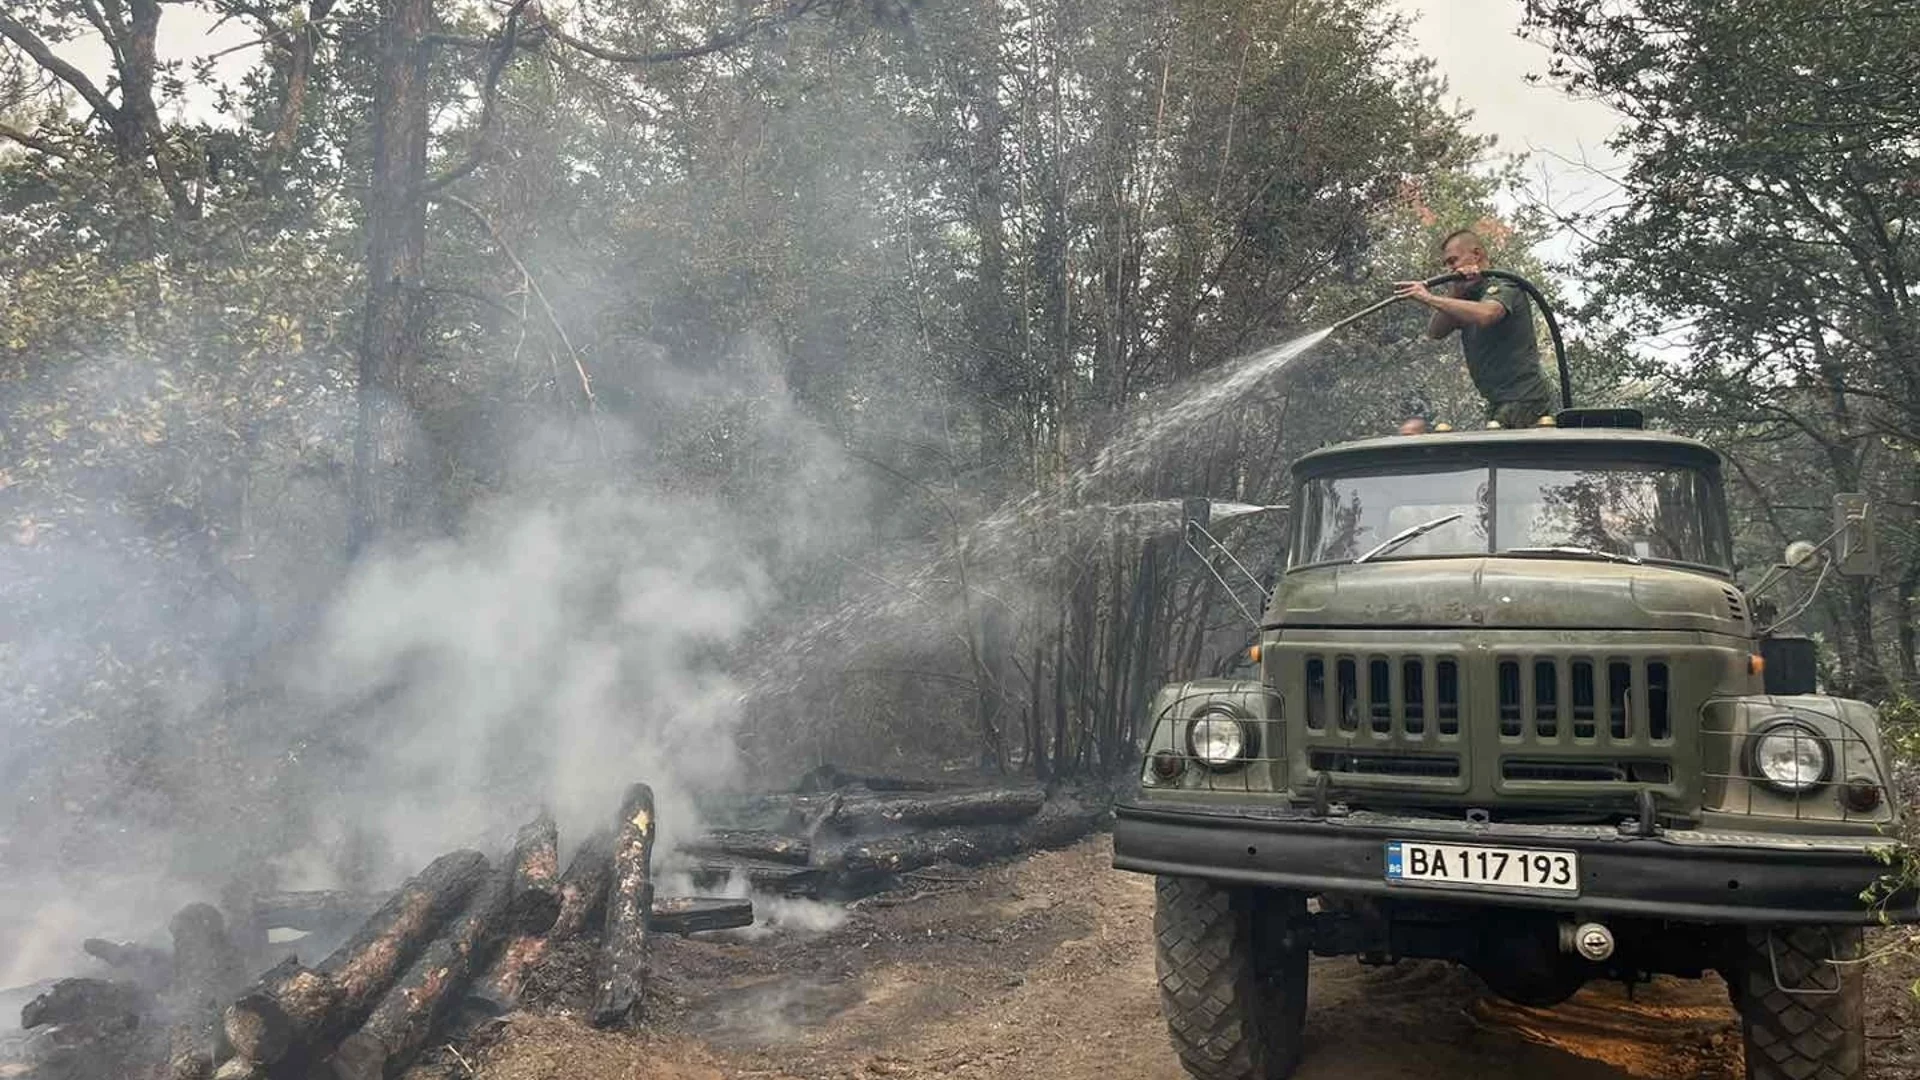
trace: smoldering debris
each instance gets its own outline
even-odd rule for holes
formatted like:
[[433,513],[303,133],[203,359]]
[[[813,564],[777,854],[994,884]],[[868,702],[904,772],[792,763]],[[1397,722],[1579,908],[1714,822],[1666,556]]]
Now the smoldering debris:
[[[660,821],[649,786],[634,784],[611,825],[591,832],[560,871],[558,832],[544,811],[501,846],[498,863],[475,849],[442,853],[392,892],[268,891],[225,902],[232,919],[205,902],[189,905],[171,921],[172,950],[90,938],[85,951],[113,968],[111,977],[82,976],[45,983],[21,1010],[25,1036],[0,1043],[0,1066],[28,1066],[47,1080],[96,1080],[125,1076],[169,1078],[331,1076],[346,1080],[396,1075],[432,1042],[460,1038],[510,1011],[572,1014],[613,1029],[645,1022],[652,938],[662,934],[724,933],[746,943],[778,932],[821,933],[845,920],[847,900],[897,886],[916,870],[939,863],[977,865],[1024,851],[1069,845],[1102,821],[1096,800],[1016,789],[956,789],[941,793],[930,821],[924,795],[856,787],[752,798],[761,815],[781,806],[789,821],[824,797],[834,806],[864,808],[809,837],[739,830],[692,834],[654,860]],[[291,923],[332,946],[323,956],[285,955],[266,941]],[[807,890],[769,896],[740,867],[766,864],[811,882]],[[675,896],[663,890],[704,879],[716,887]]]
[[[652,797],[646,784],[634,784],[618,821],[642,843],[583,844],[568,874],[558,874],[553,820],[543,813],[520,830],[497,864],[477,850],[443,853],[387,895],[267,892],[252,898],[233,926],[210,904],[192,903],[173,918],[171,952],[100,940],[88,941],[89,952],[119,963],[123,978],[75,977],[53,981],[25,1003],[20,1014],[26,1037],[2,1048],[44,1080],[104,1080],[109,1077],[309,1076],[316,1068],[343,1080],[393,1076],[451,1026],[516,1009],[530,969],[545,957],[591,955],[598,985],[616,990],[595,1014],[601,1026],[624,1026],[642,1014],[648,934],[702,932],[751,922],[751,904],[730,898],[653,896],[651,886]],[[358,924],[331,952],[311,964],[264,947],[244,951],[237,941],[264,941],[273,924],[296,922],[327,932],[349,917]]]

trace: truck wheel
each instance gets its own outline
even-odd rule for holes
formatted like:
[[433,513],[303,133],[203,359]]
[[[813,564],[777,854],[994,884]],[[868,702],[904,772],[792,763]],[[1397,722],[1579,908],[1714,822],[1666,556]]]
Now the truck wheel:
[[1305,1012],[1308,956],[1298,930],[1304,915],[1304,899],[1293,895],[1227,887],[1196,878],[1162,876],[1157,878],[1155,919],[1156,965],[1161,1001],[1173,1045],[1187,1072],[1199,1080],[1285,1080],[1298,1063]]
[[1859,927],[1808,926],[1746,929],[1741,957],[1730,983],[1732,1002],[1742,1018],[1748,1080],[1861,1080],[1866,1074],[1863,971],[1859,963],[1830,964],[1828,960],[1858,961],[1863,954],[1863,934]]

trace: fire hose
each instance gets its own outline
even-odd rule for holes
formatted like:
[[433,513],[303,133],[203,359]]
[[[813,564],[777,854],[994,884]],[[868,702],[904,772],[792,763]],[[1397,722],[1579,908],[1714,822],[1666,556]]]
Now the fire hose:
[[[1480,272],[1482,276],[1508,281],[1522,289],[1536,302],[1546,321],[1555,354],[1562,409],[1572,409],[1570,376],[1562,334],[1555,314],[1538,287],[1523,277],[1509,271],[1488,268]],[[1394,294],[1336,321],[1326,329],[1329,334],[1406,298]],[[1466,280],[1469,276],[1458,272],[1450,272],[1427,279],[1423,284],[1430,288]]]

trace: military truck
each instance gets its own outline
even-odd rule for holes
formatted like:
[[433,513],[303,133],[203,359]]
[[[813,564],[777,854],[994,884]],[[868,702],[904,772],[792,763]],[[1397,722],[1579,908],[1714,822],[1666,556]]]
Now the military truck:
[[1353,956],[1375,965],[1416,958],[1462,963],[1499,995],[1535,1007],[1561,1002],[1590,980],[1721,974],[1742,1022],[1750,1078],[1863,1077],[1862,929],[1878,919],[1915,920],[1911,894],[1885,888],[1898,809],[1874,708],[1817,692],[1813,642],[1785,631],[1830,575],[1871,571],[1871,513],[1859,498],[1840,497],[1832,536],[1790,547],[1785,561],[1744,587],[1736,579],[1720,455],[1700,441],[1648,430],[1633,411],[1564,409],[1551,427],[1398,435],[1324,447],[1294,463],[1285,561],[1241,670],[1158,689],[1137,788],[1116,809],[1113,865],[1157,877],[1154,928],[1161,999],[1174,1046],[1190,1074],[1208,1080],[1275,1080],[1292,1072],[1303,1044],[1310,956]]

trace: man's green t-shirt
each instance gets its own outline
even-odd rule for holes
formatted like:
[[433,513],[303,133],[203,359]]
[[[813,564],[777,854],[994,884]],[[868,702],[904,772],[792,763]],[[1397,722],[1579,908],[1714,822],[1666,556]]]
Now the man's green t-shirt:
[[1489,327],[1462,326],[1461,332],[1465,358],[1473,382],[1492,407],[1513,402],[1546,403],[1550,408],[1554,394],[1542,371],[1530,300],[1526,293],[1513,283],[1483,276],[1466,286],[1457,295],[1464,300],[1497,300],[1506,310],[1508,315]]

